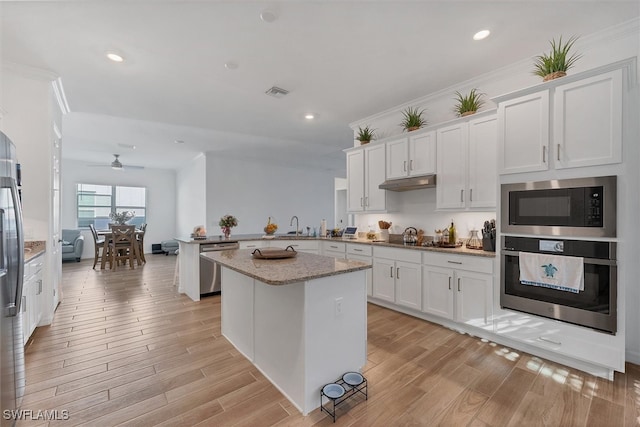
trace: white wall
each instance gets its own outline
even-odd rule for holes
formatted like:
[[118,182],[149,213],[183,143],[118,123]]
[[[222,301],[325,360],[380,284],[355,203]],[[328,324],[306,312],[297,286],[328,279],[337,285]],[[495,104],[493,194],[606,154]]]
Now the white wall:
[[[206,217],[206,156],[203,153],[192,160],[190,163],[178,170],[176,178],[177,202],[176,212],[177,218],[177,224],[176,226],[177,236],[184,237],[188,237],[196,226],[207,224]],[[217,232],[217,227],[211,231]]]
[[232,230],[232,234],[245,234],[262,233],[269,216],[278,224],[277,234],[295,230],[289,225],[292,215],[298,216],[300,229],[306,230],[306,226],[319,228],[322,219],[327,219],[329,224],[334,216],[334,177],[332,172],[315,171],[271,165],[265,163],[223,158],[207,152],[206,168],[207,172],[206,188],[207,192],[207,229],[209,235],[221,235],[218,221],[224,214],[233,214],[238,220],[240,225]]
[[[172,170],[159,169],[125,170],[117,171],[107,167],[90,167],[84,162],[74,160],[62,159],[62,229],[77,229],[76,197],[76,184],[81,183],[104,185],[115,185],[147,187],[147,222],[148,226],[145,236],[145,253],[151,252],[151,244],[156,243],[176,237],[176,172]],[[93,239],[88,228],[83,233],[85,240],[82,258],[93,258]]]

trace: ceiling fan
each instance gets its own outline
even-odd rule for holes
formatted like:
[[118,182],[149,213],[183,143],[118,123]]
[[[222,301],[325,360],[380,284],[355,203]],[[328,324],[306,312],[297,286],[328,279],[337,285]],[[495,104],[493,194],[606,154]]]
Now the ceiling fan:
[[103,164],[99,164],[89,165],[87,166],[98,167],[110,167],[115,170],[132,169],[144,169],[144,167],[143,166],[139,166],[123,165],[119,159],[120,154],[113,154],[114,158],[114,159],[109,165]]

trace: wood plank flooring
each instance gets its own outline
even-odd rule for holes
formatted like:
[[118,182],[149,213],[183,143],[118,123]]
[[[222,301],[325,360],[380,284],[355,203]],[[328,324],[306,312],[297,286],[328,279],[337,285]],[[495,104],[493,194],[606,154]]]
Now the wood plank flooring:
[[[34,411],[68,411],[68,420],[21,420],[17,426],[61,425],[116,426],[331,426],[333,421],[318,409],[305,418],[220,334],[220,296],[208,297],[197,303],[178,293],[172,282],[176,256],[149,255],[145,266],[107,271],[92,270],[90,261],[63,264],[63,299],[51,326],[37,328],[26,349],[27,386],[22,408]],[[585,373],[370,304],[368,311],[368,362],[363,371],[369,382],[369,401],[359,398],[339,408],[336,426],[629,426],[640,424],[640,366],[627,364],[626,374],[616,373],[613,383]]]

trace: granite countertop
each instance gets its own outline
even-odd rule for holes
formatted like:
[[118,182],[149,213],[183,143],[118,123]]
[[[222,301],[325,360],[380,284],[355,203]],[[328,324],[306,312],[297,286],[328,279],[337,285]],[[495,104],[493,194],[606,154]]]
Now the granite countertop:
[[[452,248],[413,246],[406,246],[400,243],[376,242],[361,238],[356,239],[326,238],[277,234],[275,237],[267,240],[308,240],[331,241],[347,243],[353,243],[374,246],[382,246],[412,250],[430,251],[434,252],[495,258],[495,252],[481,250],[469,249],[464,246]],[[217,243],[227,241],[238,241],[259,240],[263,239],[264,234],[243,234],[239,235],[231,235],[230,239],[226,240],[223,236],[207,236],[207,238],[202,240],[195,240],[192,238],[175,238],[181,242],[191,244],[196,244]]]
[[242,250],[232,250],[204,253],[200,255],[205,257],[233,270],[271,285],[283,285],[352,272],[371,268],[371,264],[358,261],[348,260],[302,252],[298,252],[296,258],[274,259],[253,259],[252,254],[253,250],[246,249]]
[[36,257],[44,253],[46,249],[46,241],[24,241],[24,261],[25,263],[30,261]]

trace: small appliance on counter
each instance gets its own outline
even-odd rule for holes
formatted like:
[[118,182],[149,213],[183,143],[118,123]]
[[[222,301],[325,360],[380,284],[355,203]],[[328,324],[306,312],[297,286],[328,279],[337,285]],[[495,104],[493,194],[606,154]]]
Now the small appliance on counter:
[[418,232],[416,228],[412,227],[408,227],[404,230],[403,237],[403,241],[404,245],[409,246],[414,246],[417,244],[418,240]]
[[353,226],[349,226],[344,229],[344,230],[342,234],[342,238],[347,239],[356,239],[357,237],[357,227]]

